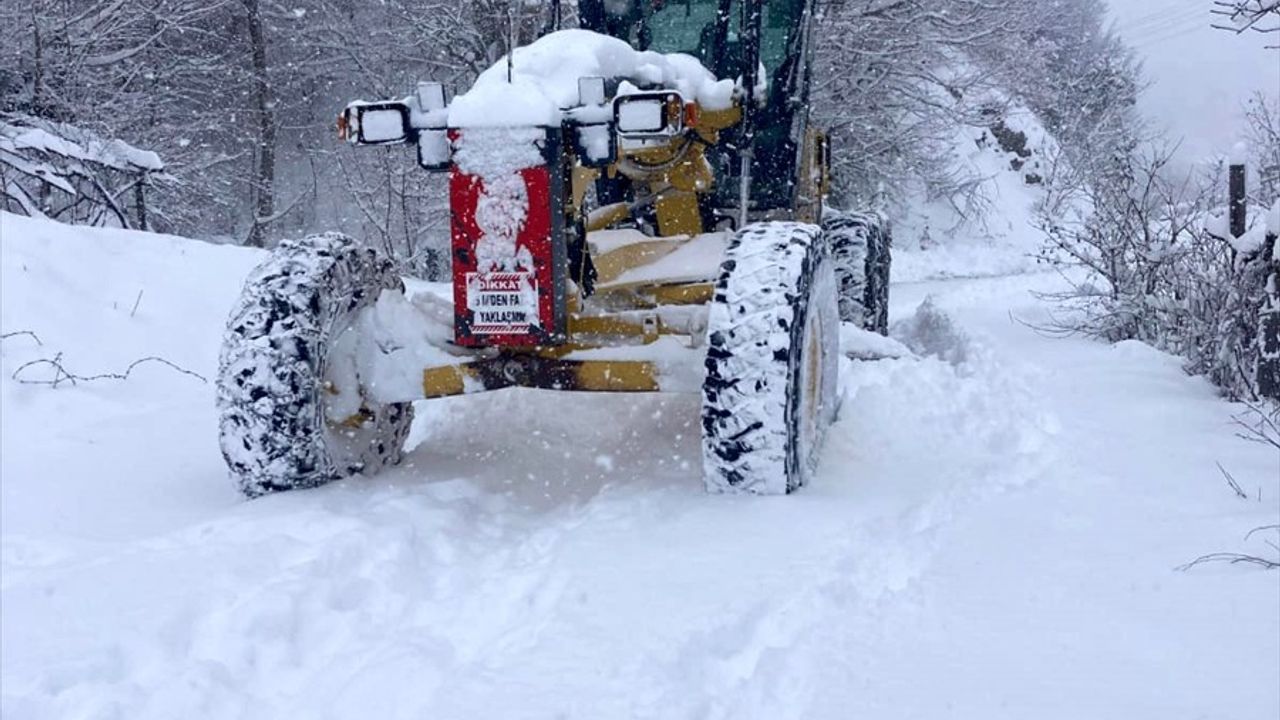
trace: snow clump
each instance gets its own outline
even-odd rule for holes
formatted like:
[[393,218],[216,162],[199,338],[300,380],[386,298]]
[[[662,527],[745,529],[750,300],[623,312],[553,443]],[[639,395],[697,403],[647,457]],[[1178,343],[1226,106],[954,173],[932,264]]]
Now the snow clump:
[[593,76],[629,81],[637,86],[674,88],[688,101],[698,102],[705,109],[726,109],[732,105],[734,85],[733,80],[719,80],[694,57],[678,53],[666,54],[649,51],[637,51],[624,41],[586,30],[570,29],[549,34],[526,46],[515,49],[510,70],[505,56],[480,75],[469,91],[455,98],[449,109],[449,125],[464,128],[528,125],[559,126],[563,110],[578,106],[578,79]]

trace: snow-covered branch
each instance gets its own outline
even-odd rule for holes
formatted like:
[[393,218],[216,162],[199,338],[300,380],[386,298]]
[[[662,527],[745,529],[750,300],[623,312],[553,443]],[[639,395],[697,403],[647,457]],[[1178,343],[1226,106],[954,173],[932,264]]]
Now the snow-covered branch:
[[[118,139],[105,140],[93,133],[75,126],[12,113],[0,115],[0,179],[3,183],[6,209],[24,214],[54,217],[87,224],[112,224],[122,227],[145,226],[146,211],[143,187],[151,182],[170,180],[159,157],[153,152],[138,149]],[[133,220],[120,199],[131,189],[133,193]]]
[[1211,13],[1226,19],[1226,24],[1214,24],[1215,28],[1241,33],[1251,30],[1264,33],[1280,33],[1280,0],[1217,0]]

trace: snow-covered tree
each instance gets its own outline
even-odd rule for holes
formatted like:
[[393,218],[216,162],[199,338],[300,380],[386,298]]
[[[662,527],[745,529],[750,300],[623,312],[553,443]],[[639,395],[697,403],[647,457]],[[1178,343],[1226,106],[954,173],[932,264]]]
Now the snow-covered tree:
[[1252,205],[1264,207],[1280,197],[1280,102],[1258,91],[1248,102],[1245,109],[1246,133],[1246,146],[1251,153],[1258,182],[1251,188],[1250,201]]
[[966,194],[981,185],[981,178],[958,175],[952,155],[958,126],[992,127],[998,133],[1003,111],[1000,104],[1010,99],[1031,109],[1080,168],[1131,150],[1140,131],[1135,108],[1140,81],[1138,64],[1130,50],[1102,24],[1106,9],[1100,0],[940,0],[936,2],[850,1],[821,3],[816,52],[820,68],[815,74],[815,115],[832,130],[838,201],[860,205],[899,201],[910,187],[924,187],[928,198]]
[[837,200],[843,204],[867,206],[900,200],[907,187],[918,182],[941,194],[965,180],[951,176],[950,149],[956,125],[976,117],[976,107],[967,100],[977,97],[977,89],[985,86],[985,73],[968,62],[975,48],[995,41],[1002,33],[1000,11],[1008,1],[949,0],[933,3],[874,0],[862,2],[829,2],[821,5],[816,34],[816,68],[813,90],[815,118],[832,133]]
[[1033,110],[1070,158],[1077,171],[1085,174],[1110,172],[1107,166],[1135,149],[1144,130],[1135,106],[1142,84],[1140,62],[1118,35],[1104,25],[1107,9],[1102,0],[1014,0],[1010,16],[1017,19],[998,43],[976,49],[984,64],[1000,78],[1001,84]]
[[1067,309],[1049,329],[1065,333],[1081,333],[1111,341],[1136,339],[1184,358],[1187,371],[1204,375],[1232,399],[1259,400],[1257,367],[1268,340],[1259,331],[1260,314],[1268,300],[1269,277],[1275,273],[1274,238],[1269,236],[1263,212],[1254,212],[1247,233],[1234,238],[1227,228],[1224,167],[1208,178],[1177,176],[1170,171],[1171,150],[1129,152],[1112,162],[1112,172],[1090,177],[1086,183],[1073,189],[1070,202],[1046,201],[1039,215],[1047,243],[1039,259],[1062,270],[1069,289],[1051,296]]

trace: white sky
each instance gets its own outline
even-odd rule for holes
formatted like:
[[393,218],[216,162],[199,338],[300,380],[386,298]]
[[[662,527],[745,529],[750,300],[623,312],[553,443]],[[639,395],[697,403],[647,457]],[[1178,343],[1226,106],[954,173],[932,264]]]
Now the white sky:
[[1267,49],[1263,46],[1280,44],[1280,34],[1247,33],[1240,35],[1210,28],[1210,23],[1220,19],[1210,14],[1212,0],[1110,0],[1112,18],[1120,32],[1144,60],[1147,78],[1152,84],[1140,102],[1143,110],[1156,126],[1168,129],[1172,137],[1184,140],[1181,149],[1184,161],[1195,162],[1226,154],[1241,135],[1243,105],[1253,91],[1261,90],[1274,99],[1280,96],[1280,49]]

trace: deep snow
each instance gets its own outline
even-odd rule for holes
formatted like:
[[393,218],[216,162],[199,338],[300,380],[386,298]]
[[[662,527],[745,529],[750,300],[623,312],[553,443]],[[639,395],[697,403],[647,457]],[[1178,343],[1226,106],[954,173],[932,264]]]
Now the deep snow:
[[[922,270],[893,288],[899,340],[924,356],[843,364],[844,405],[813,484],[794,497],[710,497],[701,491],[696,395],[611,396],[512,391],[421,404],[406,466],[384,475],[247,502],[238,499],[218,457],[212,386],[157,364],[143,365],[127,380],[51,387],[16,383],[11,376],[26,361],[57,355],[73,373],[120,371],[136,358],[155,354],[212,378],[224,315],[258,253],[157,235],[76,228],[0,214],[0,331],[34,330],[0,344],[0,714],[7,718],[617,718],[1270,718],[1280,711],[1280,586],[1276,573],[1223,565],[1173,569],[1203,553],[1221,550],[1271,551],[1249,528],[1280,521],[1280,456],[1233,436],[1230,406],[1170,358],[1145,346],[1043,338],[1026,325],[1048,312],[1028,291],[1053,287],[1053,275],[938,280]],[[1226,488],[1214,464],[1223,463],[1255,499],[1240,500]]]

